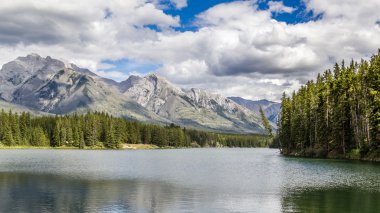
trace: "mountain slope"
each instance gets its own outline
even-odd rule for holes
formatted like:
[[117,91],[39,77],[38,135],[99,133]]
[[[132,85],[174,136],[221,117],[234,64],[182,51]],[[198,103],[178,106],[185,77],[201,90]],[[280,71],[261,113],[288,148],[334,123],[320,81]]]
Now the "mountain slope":
[[0,71],[0,94],[3,99],[10,102],[37,110],[57,114],[64,114],[74,112],[84,113],[88,111],[103,111],[115,116],[126,117],[133,119],[144,121],[149,121],[166,122],[166,120],[159,117],[137,104],[120,95],[118,91],[118,83],[111,80],[100,77],[88,70],[79,68],[72,64],[68,64],[50,57],[43,58],[36,54],[32,54],[25,57],[20,57],[15,60],[4,65]]
[[0,98],[7,102],[32,109],[38,111],[56,114],[65,114],[74,112],[83,113],[90,111],[102,111],[118,117],[124,117],[141,121],[160,123],[174,123],[182,126],[228,132],[251,133],[264,131],[259,118],[256,113],[220,95],[210,93],[200,89],[192,89],[188,90],[182,89],[172,84],[165,79],[153,74],[144,77],[132,76],[120,83],[99,76],[87,69],[80,68],[73,64],[68,63],[49,57],[44,58],[36,54],[31,54],[25,57],[20,57],[4,65],[0,71]]
[[121,83],[120,88],[124,95],[138,103],[158,115],[178,124],[188,126],[233,132],[261,132],[262,128],[259,124],[259,120],[256,114],[221,96],[209,93],[203,90],[197,89],[184,90],[173,85],[164,79],[154,74],[143,77],[133,76]]
[[231,100],[242,106],[243,106],[252,111],[258,114],[259,114],[260,105],[261,106],[263,110],[269,121],[271,121],[273,125],[276,125],[278,120],[278,115],[280,111],[281,104],[279,103],[266,100],[261,100],[255,101],[249,100],[239,97],[227,97]]
[[31,109],[27,107],[11,103],[5,101],[0,99],[0,111],[3,110],[6,112],[9,112],[10,110],[14,113],[17,113],[28,112],[34,115],[49,115],[49,113],[47,113],[40,111]]

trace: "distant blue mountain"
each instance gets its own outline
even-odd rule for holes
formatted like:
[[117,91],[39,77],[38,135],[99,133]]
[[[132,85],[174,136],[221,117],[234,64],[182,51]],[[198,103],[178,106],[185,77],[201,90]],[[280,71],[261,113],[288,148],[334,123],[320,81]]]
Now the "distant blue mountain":
[[254,112],[258,115],[260,115],[260,111],[259,113],[260,106],[262,107],[267,117],[272,123],[276,125],[278,120],[278,115],[280,111],[281,105],[280,103],[275,102],[264,99],[255,101],[246,99],[239,97],[229,97],[227,98],[242,106]]

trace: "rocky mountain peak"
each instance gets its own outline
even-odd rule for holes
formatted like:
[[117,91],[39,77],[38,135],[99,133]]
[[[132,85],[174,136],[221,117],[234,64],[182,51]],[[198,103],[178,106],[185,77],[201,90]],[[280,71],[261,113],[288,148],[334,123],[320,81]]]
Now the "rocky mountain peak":
[[130,75],[126,80],[119,83],[119,88],[120,92],[124,93],[125,92],[134,85],[138,83],[140,80],[141,82],[142,77],[135,75]]
[[146,78],[154,81],[158,81],[159,79],[160,78],[156,75],[158,74],[152,73],[149,74],[144,77]]
[[41,60],[42,58],[39,54],[33,53],[28,54],[26,57],[18,57],[22,59],[25,58],[29,60]]
[[165,88],[168,84],[169,86],[174,88],[175,86],[172,84],[166,79],[165,78],[158,75],[154,73],[152,73],[147,75],[143,78],[145,79],[152,83],[156,85],[160,84],[161,86],[165,86]]
[[128,79],[127,80],[131,79],[132,80],[139,80],[143,77],[141,77],[137,75],[130,75]]

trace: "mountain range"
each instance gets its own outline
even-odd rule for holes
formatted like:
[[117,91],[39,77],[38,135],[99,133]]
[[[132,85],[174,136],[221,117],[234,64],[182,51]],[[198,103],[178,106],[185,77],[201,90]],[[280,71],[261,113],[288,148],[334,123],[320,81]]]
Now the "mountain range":
[[237,97],[226,98],[218,94],[211,93],[201,89],[183,89],[171,83],[162,77],[155,74],[150,74],[143,77],[133,75],[124,81],[118,82],[99,76],[87,69],[80,68],[74,64],[55,59],[48,56],[44,58],[36,54],[30,54],[25,57],[20,57],[3,65],[0,71],[0,107],[17,111],[27,111],[37,114],[51,114],[84,113],[91,111],[102,111],[115,116],[146,122],[162,124],[174,123],[182,126],[217,131],[237,133],[260,133],[264,131],[258,111],[261,104],[274,128],[280,104],[263,100],[254,102]]

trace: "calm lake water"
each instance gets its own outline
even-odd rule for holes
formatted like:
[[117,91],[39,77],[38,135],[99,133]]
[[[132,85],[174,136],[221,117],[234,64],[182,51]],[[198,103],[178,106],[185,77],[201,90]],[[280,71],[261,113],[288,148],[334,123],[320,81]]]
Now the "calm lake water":
[[180,149],[174,150],[109,151],[69,150],[0,150],[0,212],[170,212],[322,212],[380,212],[380,165],[352,161],[304,159],[282,157],[277,150],[263,149]]

